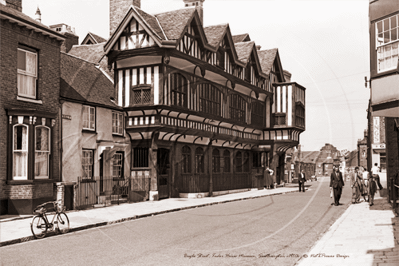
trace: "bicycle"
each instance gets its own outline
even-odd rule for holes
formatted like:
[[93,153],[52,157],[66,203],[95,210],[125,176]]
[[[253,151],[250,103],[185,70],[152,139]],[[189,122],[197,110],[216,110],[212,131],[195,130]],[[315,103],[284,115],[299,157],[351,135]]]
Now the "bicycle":
[[[31,230],[33,235],[36,239],[40,239],[45,237],[48,230],[57,232],[62,233],[67,233],[69,230],[69,226],[70,226],[68,217],[65,213],[65,206],[61,207],[58,203],[58,201],[50,201],[39,205],[35,208],[33,212],[34,216],[31,223]],[[53,204],[53,206],[55,213],[50,223],[47,215],[47,209],[44,207],[48,204]]]

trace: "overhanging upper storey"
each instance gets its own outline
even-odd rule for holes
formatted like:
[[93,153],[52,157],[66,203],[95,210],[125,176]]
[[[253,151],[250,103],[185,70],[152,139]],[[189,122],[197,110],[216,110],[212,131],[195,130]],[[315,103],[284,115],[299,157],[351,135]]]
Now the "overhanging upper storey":
[[399,64],[398,60],[399,50],[399,2],[388,0],[371,1],[369,6],[370,30],[370,77],[371,99],[372,116],[399,117]]

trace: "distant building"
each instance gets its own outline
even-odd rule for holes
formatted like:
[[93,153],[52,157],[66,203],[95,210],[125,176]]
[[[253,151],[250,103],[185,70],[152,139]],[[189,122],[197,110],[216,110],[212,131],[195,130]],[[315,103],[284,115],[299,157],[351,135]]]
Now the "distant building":
[[363,139],[359,139],[357,143],[358,157],[358,166],[360,166],[366,168],[368,167],[368,132],[366,129],[364,132],[364,137]]

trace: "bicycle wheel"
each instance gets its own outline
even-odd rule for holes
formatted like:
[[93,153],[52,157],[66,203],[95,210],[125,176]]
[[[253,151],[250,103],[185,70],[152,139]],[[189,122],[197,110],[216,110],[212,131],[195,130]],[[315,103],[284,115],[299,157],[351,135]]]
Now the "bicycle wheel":
[[69,220],[66,214],[64,213],[58,213],[57,216],[57,223],[58,231],[61,233],[67,233],[69,230]]
[[31,230],[34,237],[38,239],[45,237],[47,230],[47,224],[45,220],[42,216],[36,216],[32,219],[31,226]]

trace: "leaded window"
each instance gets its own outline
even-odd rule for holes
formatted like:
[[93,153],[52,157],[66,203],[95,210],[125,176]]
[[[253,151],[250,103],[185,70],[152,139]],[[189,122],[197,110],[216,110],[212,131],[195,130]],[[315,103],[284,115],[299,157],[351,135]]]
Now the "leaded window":
[[186,78],[182,75],[178,73],[175,73],[170,76],[171,88],[171,97],[172,105],[183,107],[188,107],[187,95],[188,93],[188,82]]
[[222,95],[223,95],[218,88],[210,84],[204,83],[200,84],[198,84],[197,91],[198,89],[199,97],[199,111],[214,115],[221,116],[221,109]]
[[242,97],[236,94],[231,94],[229,104],[230,118],[237,121],[244,122],[246,121],[246,103]]
[[134,105],[149,104],[151,103],[151,88],[148,86],[144,86],[140,85],[142,86],[137,86],[132,89],[132,97],[131,101]]
[[191,149],[187,146],[183,146],[182,151],[182,173],[185,174],[187,173],[191,173]]
[[205,173],[204,172],[204,152],[202,148],[200,147],[198,147],[195,152],[195,169],[197,174]]

